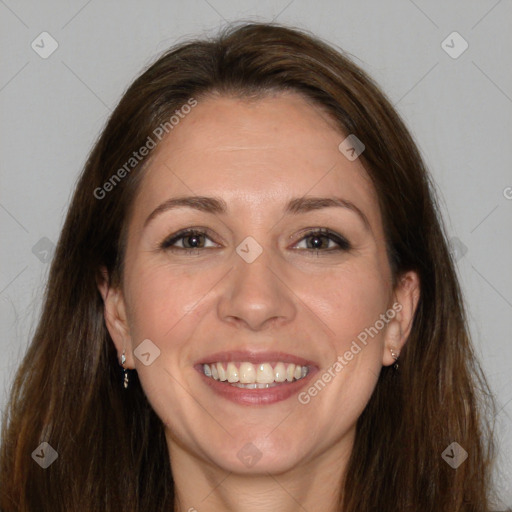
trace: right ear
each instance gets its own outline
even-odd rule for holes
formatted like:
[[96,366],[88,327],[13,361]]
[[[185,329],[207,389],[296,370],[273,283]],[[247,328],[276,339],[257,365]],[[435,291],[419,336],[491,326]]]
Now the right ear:
[[125,367],[132,370],[135,367],[132,355],[131,346],[131,338],[126,313],[126,307],[123,294],[121,288],[115,288],[110,285],[110,277],[106,268],[101,266],[100,272],[101,276],[97,280],[97,287],[103,299],[104,305],[104,316],[106,325],[112,339],[116,347],[119,361],[122,355],[125,351],[126,362]]

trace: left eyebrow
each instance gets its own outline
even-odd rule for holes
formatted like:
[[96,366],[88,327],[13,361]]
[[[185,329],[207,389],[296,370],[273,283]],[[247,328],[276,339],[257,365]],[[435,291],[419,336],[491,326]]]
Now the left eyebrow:
[[[370,225],[368,219],[362,210],[353,203],[345,199],[338,197],[319,197],[305,196],[291,199],[286,205],[284,209],[284,214],[297,215],[320,209],[336,207],[348,209],[357,215],[361,219],[367,230],[371,231]],[[213,214],[225,214],[227,211],[227,206],[224,200],[218,197],[196,196],[185,196],[166,200],[155,209],[151,213],[146,219],[144,223],[145,228],[154,218],[162,213],[173,209],[185,207]]]
[[289,201],[285,209],[285,214],[299,214],[306,213],[313,210],[332,207],[345,208],[358,215],[363,222],[366,228],[371,232],[370,224],[367,217],[362,210],[353,203],[345,199],[338,197],[320,197],[304,196],[306,197],[295,198]]

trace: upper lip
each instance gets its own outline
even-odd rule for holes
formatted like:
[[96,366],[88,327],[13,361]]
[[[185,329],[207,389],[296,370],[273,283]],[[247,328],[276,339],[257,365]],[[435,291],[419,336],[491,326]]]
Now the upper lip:
[[213,353],[201,358],[196,364],[208,364],[218,362],[249,362],[255,364],[259,364],[267,362],[275,362],[292,363],[297,365],[313,367],[317,366],[313,361],[288,353],[272,351],[273,352],[266,351],[264,352],[238,350],[228,351]]

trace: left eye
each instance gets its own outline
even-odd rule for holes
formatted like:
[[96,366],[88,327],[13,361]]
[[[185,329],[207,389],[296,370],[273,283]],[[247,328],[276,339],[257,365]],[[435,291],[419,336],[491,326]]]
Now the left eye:
[[[349,242],[343,237],[327,229],[317,229],[319,230],[308,231],[299,242],[306,241],[306,250],[315,251],[323,249],[322,252],[339,251],[339,250],[348,251],[351,247]],[[334,242],[335,247],[329,247],[329,242]],[[307,240],[309,239],[312,243],[312,247],[308,246]],[[326,244],[322,242],[326,240]]]

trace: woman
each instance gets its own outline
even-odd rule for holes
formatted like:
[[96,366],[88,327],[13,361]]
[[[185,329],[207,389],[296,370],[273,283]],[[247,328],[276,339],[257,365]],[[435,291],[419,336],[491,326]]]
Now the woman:
[[342,54],[307,33],[276,25],[248,24],[228,29],[216,39],[186,42],[170,50],[146,70],[127,90],[95,146],[78,183],[55,254],[39,327],[16,377],[4,425],[1,461],[2,511],[304,510],[341,511],[488,511],[490,506],[490,465],[493,447],[483,397],[490,395],[470,344],[460,292],[427,173],[415,144],[395,111],[373,81]]

